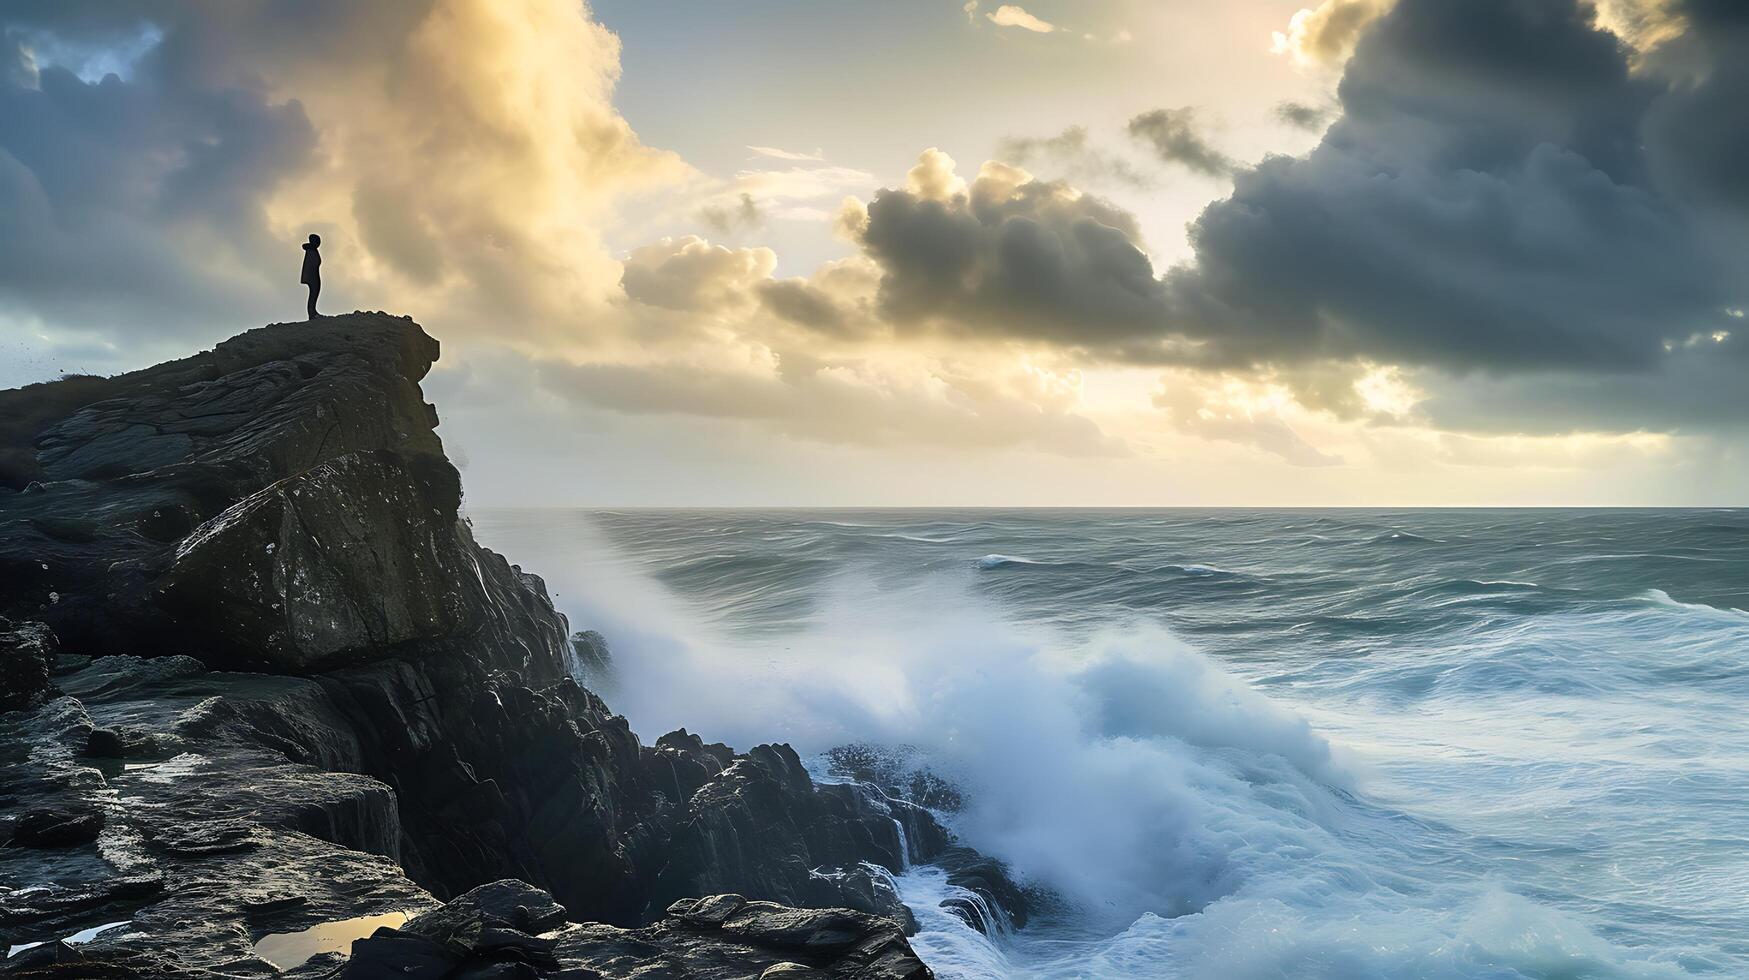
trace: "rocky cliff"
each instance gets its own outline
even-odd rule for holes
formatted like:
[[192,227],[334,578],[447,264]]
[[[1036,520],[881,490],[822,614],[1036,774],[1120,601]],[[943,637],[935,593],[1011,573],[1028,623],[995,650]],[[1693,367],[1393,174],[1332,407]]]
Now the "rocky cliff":
[[[816,785],[787,745],[737,752],[681,730],[646,745],[575,677],[585,675],[541,581],[474,542],[460,511],[461,489],[417,384],[440,354],[438,344],[409,319],[364,313],[253,330],[193,357],[110,379],[77,378],[0,393],[0,939],[21,947],[3,969],[47,976],[782,976],[927,977],[903,936],[908,917],[887,876],[911,862],[943,858],[975,868],[965,880],[1020,919],[1024,899],[989,862],[969,861],[929,812],[867,782]],[[599,660],[598,637],[579,647]]]

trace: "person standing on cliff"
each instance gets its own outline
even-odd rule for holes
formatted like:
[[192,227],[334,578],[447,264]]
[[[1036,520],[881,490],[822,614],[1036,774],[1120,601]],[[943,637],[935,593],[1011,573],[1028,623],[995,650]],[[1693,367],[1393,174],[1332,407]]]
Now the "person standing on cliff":
[[321,285],[320,271],[321,259],[319,248],[321,241],[319,235],[311,234],[307,243],[303,244],[304,256],[300,282],[307,285],[309,291],[307,307],[308,319],[313,320],[318,317],[316,305]]

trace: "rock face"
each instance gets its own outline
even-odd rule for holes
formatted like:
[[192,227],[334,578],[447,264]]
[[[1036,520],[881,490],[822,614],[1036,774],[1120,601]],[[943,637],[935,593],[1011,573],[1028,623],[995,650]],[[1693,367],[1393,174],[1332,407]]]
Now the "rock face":
[[0,616],[0,712],[26,708],[39,701],[52,689],[50,681],[51,671],[58,658],[58,644],[53,633],[42,623],[15,623]]
[[[574,676],[604,677],[612,668],[602,638],[584,633],[576,646],[540,581],[475,543],[460,513],[461,488],[418,387],[439,346],[409,319],[356,314],[254,330],[197,356],[110,379],[80,378],[1,394],[0,457],[0,843],[0,945],[41,943],[5,962],[6,971],[49,975],[562,976],[927,977],[902,937],[909,916],[888,878],[913,860],[977,865],[989,901],[1023,902],[998,865],[963,855],[930,813],[863,782],[817,786],[788,746],[759,746],[743,755],[680,730],[647,746]],[[361,933],[352,959],[268,960],[258,940],[393,916],[399,924]]]
[[[438,344],[409,320],[381,315],[357,314],[301,324],[282,324],[251,331],[199,355],[109,379],[80,379],[0,393],[0,417],[34,417],[39,425],[27,445],[0,446],[0,454],[13,461],[4,475],[13,485],[0,513],[0,615],[48,623],[69,653],[127,653],[145,638],[174,643],[186,636],[157,600],[158,582],[191,532],[275,483],[357,451],[388,450],[442,458],[433,409],[423,402],[417,384],[438,356]],[[46,404],[65,415],[41,417]]]

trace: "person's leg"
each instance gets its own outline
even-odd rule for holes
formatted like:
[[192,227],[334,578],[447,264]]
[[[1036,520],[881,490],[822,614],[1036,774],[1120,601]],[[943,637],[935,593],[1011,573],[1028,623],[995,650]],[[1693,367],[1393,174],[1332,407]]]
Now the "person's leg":
[[313,320],[317,318],[316,304],[320,289],[320,282],[313,282],[308,284],[309,292],[307,307],[308,319]]

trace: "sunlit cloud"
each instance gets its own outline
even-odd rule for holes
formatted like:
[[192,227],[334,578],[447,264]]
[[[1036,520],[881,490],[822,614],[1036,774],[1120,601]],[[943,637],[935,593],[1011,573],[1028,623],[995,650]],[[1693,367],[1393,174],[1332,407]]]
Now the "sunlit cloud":
[[817,149],[810,153],[786,150],[779,148],[766,146],[748,145],[747,149],[760,156],[786,161],[803,162],[824,162],[825,158],[823,151]]
[[1291,57],[1299,65],[1325,67],[1338,66],[1347,58],[1363,30],[1387,9],[1392,0],[1325,0],[1316,7],[1301,9],[1292,16],[1285,30],[1272,33],[1271,52]]
[[1051,33],[1058,30],[1057,26],[1034,15],[1017,5],[1004,4],[986,15],[989,20],[998,26],[1017,28],[1037,33]]
[[[1129,101],[987,124],[977,137],[918,131],[870,112],[866,125],[900,133],[858,157],[842,132],[786,131],[760,119],[708,146],[713,172],[643,140],[616,108],[621,40],[571,0],[509,5],[463,0],[321,8],[305,45],[289,45],[268,7],[210,2],[135,9],[97,5],[72,18],[48,6],[9,8],[0,94],[0,333],[46,365],[128,367],[287,314],[286,245],[317,230],[332,263],[334,307],[387,305],[415,315],[446,342],[445,371],[491,356],[564,411],[685,426],[721,422],[783,440],[862,447],[960,447],[1107,459],[1198,451],[1251,467],[1320,466],[1319,480],[1383,465],[1497,466],[1543,453],[1576,469],[1687,457],[1738,435],[1749,412],[1749,305],[1740,99],[1746,45],[1704,4],[1550,2],[1532,17],[1520,4],[1329,0],[1297,13],[1276,39],[1279,53],[1308,68],[1298,89],[1261,91],[1244,117],[1221,106]],[[1050,34],[1051,58],[1119,60],[1136,54],[1080,44],[1129,41],[1128,31],[1049,22],[1017,5],[961,7],[1001,56],[1024,60],[1027,36]],[[1154,202],[1185,192],[1202,201],[1186,237],[1163,241]],[[182,62],[174,72],[153,54],[169,44]],[[1596,24],[1634,36],[1631,53]]]

